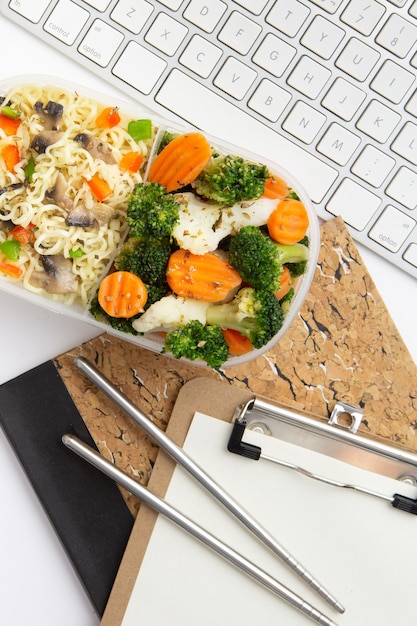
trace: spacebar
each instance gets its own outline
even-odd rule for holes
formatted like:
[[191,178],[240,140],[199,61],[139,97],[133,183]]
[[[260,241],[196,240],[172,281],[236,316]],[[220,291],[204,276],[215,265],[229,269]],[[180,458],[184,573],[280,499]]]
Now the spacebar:
[[209,134],[247,150],[258,154],[283,167],[299,181],[314,202],[320,202],[337,176],[337,171],[275,132],[177,69],[173,69],[156,96],[156,101],[167,109]]

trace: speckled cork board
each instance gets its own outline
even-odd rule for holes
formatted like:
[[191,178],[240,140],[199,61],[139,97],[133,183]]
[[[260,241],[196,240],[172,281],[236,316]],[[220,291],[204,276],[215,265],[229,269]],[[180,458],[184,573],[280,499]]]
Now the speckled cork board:
[[[230,385],[317,415],[318,419],[327,421],[337,400],[363,407],[364,414],[359,433],[383,438],[388,442],[417,451],[417,368],[401,338],[342,220],[338,218],[321,225],[321,251],[313,284],[300,313],[283,339],[274,349],[250,363],[219,372],[177,361],[167,356],[156,354],[106,334],[100,336],[55,359],[55,364],[101,453],[144,484],[148,482],[158,451],[154,443],[127,417],[74,367],[74,357],[82,355],[91,361],[145,413],[165,431],[179,391],[187,381],[202,377],[223,382],[226,389]],[[124,494],[131,512],[136,515],[138,503],[134,497]]]

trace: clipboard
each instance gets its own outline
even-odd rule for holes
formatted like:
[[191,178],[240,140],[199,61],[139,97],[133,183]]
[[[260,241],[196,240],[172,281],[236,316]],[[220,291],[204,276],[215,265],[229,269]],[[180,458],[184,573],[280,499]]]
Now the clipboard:
[[[271,497],[274,491],[286,494],[282,506],[291,522],[291,510],[299,500],[304,500],[309,514],[300,519],[300,508],[296,509],[294,523],[298,531],[289,540],[311,533],[311,541],[319,541],[326,557],[318,560],[321,579],[337,580],[339,597],[345,593],[347,610],[344,616],[332,616],[337,624],[351,626],[359,624],[357,612],[351,619],[358,602],[364,604],[368,596],[358,594],[354,575],[355,567],[374,575],[374,580],[368,578],[366,588],[372,603],[378,598],[376,624],[389,626],[400,610],[404,624],[414,616],[410,572],[417,557],[417,546],[413,540],[417,522],[416,516],[393,510],[386,501],[368,502],[373,499],[367,494],[335,494],[334,487],[327,485],[319,486],[316,494],[305,476],[294,478],[298,493],[288,492],[289,470],[275,469],[257,475],[264,481],[273,479],[277,483],[264,482],[263,496],[249,504],[262,507],[262,501]],[[189,606],[196,591],[200,589],[198,599],[204,615],[201,624],[224,623],[250,624],[256,612],[260,623],[268,618],[268,611],[275,610],[275,620],[302,626],[310,621],[269,599],[267,593],[246,585],[232,570],[228,573],[209,557],[206,564],[204,548],[198,551],[192,546],[192,539],[183,539],[164,522],[146,506],[141,505],[101,626],[130,626],[135,603],[140,599],[141,615],[147,624],[152,614],[157,624],[180,623],[189,626],[195,622],[195,614]],[[190,426],[193,433],[195,419],[205,420],[203,427],[219,421],[228,425],[236,415],[236,408],[250,400],[253,395],[244,390],[230,388],[222,382],[195,378],[181,389],[166,432],[179,445],[187,444]],[[160,451],[148,488],[161,497],[172,497],[174,505],[191,506],[186,512],[190,517],[205,503],[196,498],[194,506],[186,501],[198,497],[194,487],[168,457]],[[401,483],[388,475],[394,475],[393,464],[381,474],[379,464],[374,465],[373,471],[365,470],[359,464],[351,471],[371,486],[377,485],[382,491],[396,488],[414,499],[417,495],[417,487]],[[323,511],[315,523],[311,500],[320,508],[323,498],[335,501],[334,519],[327,513],[328,526],[323,528]],[[229,454],[235,463],[237,482],[246,480],[242,471],[252,471],[254,461]],[[204,464],[212,452],[209,444],[200,438],[190,449],[202,455],[195,460]],[[397,472],[407,471],[417,476],[417,456],[410,455],[408,466],[399,454]],[[302,458],[320,456],[319,463],[327,467],[329,457],[303,445]],[[150,578],[154,583],[160,583],[160,604],[153,614]],[[330,471],[346,471],[346,462],[333,458],[330,462]],[[221,432],[217,455],[225,453],[227,438],[231,431]],[[219,580],[218,602],[222,609],[214,609],[216,588],[210,575],[214,570]],[[240,550],[251,548],[251,540],[236,530],[241,540]],[[204,563],[189,578],[187,569],[202,559]],[[291,455],[299,444],[283,443],[284,452]],[[361,549],[366,549],[364,562],[351,563],[351,558],[359,558]],[[360,521],[365,532],[374,527],[374,536],[361,537]],[[169,547],[175,542],[180,553],[174,566],[171,561],[176,550]],[[177,576],[185,578],[181,595],[175,581]],[[285,576],[284,572],[267,556],[265,562]],[[206,529],[214,520],[201,512]],[[306,540],[298,542],[294,549],[306,550]],[[352,531],[344,537],[342,521]],[[214,522],[214,527],[226,523],[225,518]],[[345,507],[345,514],[340,518],[340,503]],[[307,557],[318,559],[314,549]],[[261,435],[263,444],[269,439],[278,439]],[[242,486],[237,485],[240,496],[245,495]],[[305,597],[305,590],[301,587],[296,590]],[[347,541],[348,549],[337,550]],[[380,572],[384,570],[384,559],[387,572],[383,577]],[[362,623],[371,623],[367,614]],[[252,430],[254,441],[260,435]],[[364,519],[358,506],[367,514]],[[192,554],[189,561],[186,556],[189,550]],[[270,506],[278,511],[276,502]],[[337,561],[335,554],[344,556]],[[312,457],[313,467],[318,460]],[[290,584],[297,585],[289,576]],[[201,430],[192,436],[201,436]],[[286,538],[278,537],[284,544]],[[138,588],[144,595],[138,596]],[[228,608],[227,600],[233,604]],[[236,621],[230,621],[232,614]]]

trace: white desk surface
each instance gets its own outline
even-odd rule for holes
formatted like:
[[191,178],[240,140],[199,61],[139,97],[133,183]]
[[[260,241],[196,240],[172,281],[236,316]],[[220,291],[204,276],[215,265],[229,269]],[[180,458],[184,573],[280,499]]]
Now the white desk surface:
[[[0,613],[1,623],[11,626],[26,624],[42,624],[46,626],[97,626],[99,622],[49,522],[4,435],[0,430],[0,497],[2,513],[0,519],[0,552],[1,556],[0,585],[2,599]],[[1,329],[0,384],[98,335],[97,328],[50,313],[6,294],[0,293],[0,321]],[[123,95],[99,79],[0,16],[0,81],[13,75],[42,74],[65,76],[70,80],[98,91],[126,99]],[[417,363],[417,336],[415,330],[415,316],[417,309],[417,284],[413,279],[390,265],[369,251],[361,247],[360,252],[413,358]]]

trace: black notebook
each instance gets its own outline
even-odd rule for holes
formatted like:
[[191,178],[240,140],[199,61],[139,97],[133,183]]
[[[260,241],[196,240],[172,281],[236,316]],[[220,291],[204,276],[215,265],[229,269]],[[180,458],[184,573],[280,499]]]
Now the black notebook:
[[49,361],[0,386],[0,423],[57,533],[98,615],[102,616],[133,525],[134,520],[118,488],[113,482],[66,448],[61,440],[63,433],[72,433],[96,449],[95,444],[52,361]]

